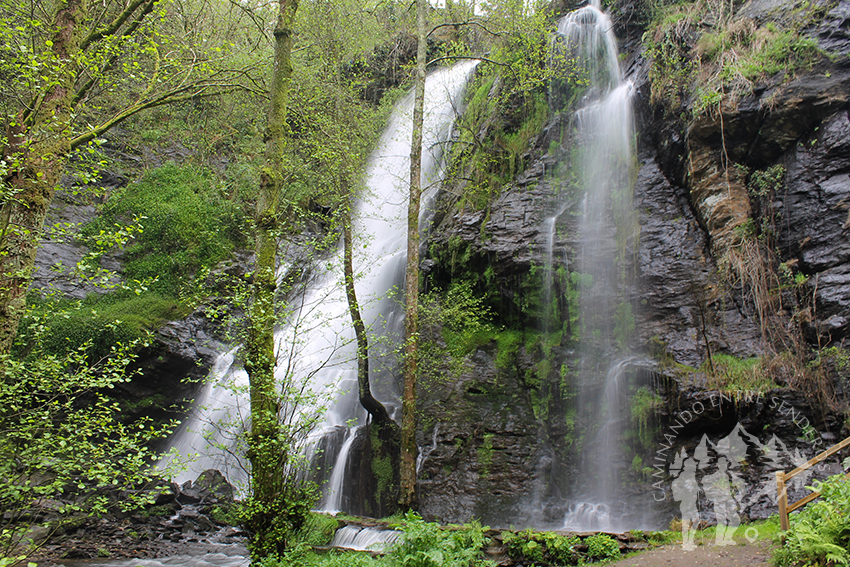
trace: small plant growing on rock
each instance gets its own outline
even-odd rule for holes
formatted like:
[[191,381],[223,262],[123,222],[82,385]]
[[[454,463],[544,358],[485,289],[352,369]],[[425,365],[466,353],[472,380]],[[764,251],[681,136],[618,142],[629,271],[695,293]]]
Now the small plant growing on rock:
[[588,554],[589,558],[603,560],[617,558],[620,554],[620,549],[617,541],[607,534],[600,533],[589,537],[584,541],[588,548]]

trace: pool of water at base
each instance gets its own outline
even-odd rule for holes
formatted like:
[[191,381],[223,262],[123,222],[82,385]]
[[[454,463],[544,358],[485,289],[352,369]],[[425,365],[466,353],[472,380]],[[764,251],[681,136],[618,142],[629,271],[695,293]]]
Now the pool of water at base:
[[38,567],[247,567],[251,564],[246,547],[240,545],[229,545],[225,546],[219,546],[215,549],[203,548],[193,548],[189,545],[186,550],[174,549],[170,555],[156,558],[122,558],[111,559],[107,558],[71,560],[60,559],[53,562],[38,562]]

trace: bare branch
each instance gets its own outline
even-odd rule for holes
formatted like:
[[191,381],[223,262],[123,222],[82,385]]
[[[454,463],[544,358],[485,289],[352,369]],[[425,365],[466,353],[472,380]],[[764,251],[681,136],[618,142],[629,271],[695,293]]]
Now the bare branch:
[[140,101],[118,113],[110,119],[91,129],[71,140],[71,149],[74,149],[93,140],[114,126],[132,116],[144,110],[168,104],[178,103],[195,98],[207,98],[241,90],[253,91],[241,83],[229,82],[207,82],[185,85],[171,90],[146,101]]
[[271,43],[271,39],[266,32],[264,19],[258,16],[247,6],[236,0],[229,0],[231,5],[243,11],[252,21],[260,32],[260,35],[270,43]]
[[494,36],[499,37],[503,36],[501,32],[495,32],[488,29],[485,25],[480,22],[476,20],[466,20],[468,21],[446,23],[437,25],[428,32],[427,37],[429,37],[436,31],[441,28],[446,27],[457,27],[467,25],[472,25],[477,26],[481,28],[486,32]]

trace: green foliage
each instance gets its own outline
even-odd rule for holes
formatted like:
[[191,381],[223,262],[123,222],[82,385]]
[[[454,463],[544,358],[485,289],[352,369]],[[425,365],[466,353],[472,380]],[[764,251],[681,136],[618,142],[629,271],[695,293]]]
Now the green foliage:
[[630,397],[631,411],[631,419],[638,425],[641,430],[647,428],[658,411],[663,405],[663,398],[656,393],[645,387],[641,387]]
[[458,206],[484,210],[505,184],[525,168],[524,156],[549,115],[548,93],[551,81],[556,80],[571,84],[578,81],[572,60],[562,55],[558,57],[552,53],[549,35],[551,26],[545,10],[538,10],[521,18],[506,14],[513,9],[499,6],[494,17],[504,22],[504,27],[488,58],[499,63],[482,62],[467,95],[467,109],[458,121],[459,140],[452,149],[447,178],[463,189],[457,200]]
[[786,171],[785,167],[781,164],[776,164],[766,169],[754,171],[751,174],[747,186],[751,195],[762,198],[776,194],[782,187]]
[[[459,374],[463,369],[466,362],[466,357],[478,348],[487,344],[493,339],[494,329],[488,321],[491,315],[490,309],[484,304],[484,298],[475,295],[469,281],[457,281],[450,286],[446,293],[439,289],[434,289],[420,296],[419,311],[419,325],[424,330],[429,330],[432,338],[420,341],[419,356],[419,365],[424,376],[434,379],[448,379]],[[433,337],[439,329],[441,338]],[[449,375],[444,375],[447,363]]]
[[501,331],[496,335],[497,353],[495,364],[497,369],[507,370],[515,368],[518,354],[524,343],[524,333],[520,330],[506,329]]
[[[395,476],[390,455],[385,454],[380,457],[376,456],[372,458],[371,465],[372,471],[377,481],[377,498],[378,502],[387,500],[395,491],[394,478]],[[377,445],[373,442],[373,449],[377,452]],[[375,435],[373,439],[378,438]]]
[[707,359],[699,369],[707,374],[710,388],[731,392],[750,391],[765,392],[778,387],[770,377],[770,373],[766,371],[766,360],[761,357],[742,359],[733,356],[715,352],[712,356],[711,364]]
[[312,552],[304,543],[295,545],[281,556],[264,557],[258,564],[262,567],[282,567],[292,565],[308,567],[490,567],[495,563],[482,557],[482,549],[489,541],[484,535],[487,528],[475,522],[459,526],[442,527],[435,523],[425,522],[414,512],[409,512],[395,523],[391,522],[391,527],[403,531],[401,539],[384,556],[374,557],[358,552],[332,552],[320,555]]
[[483,441],[477,452],[477,458],[478,462],[481,467],[481,475],[485,477],[489,475],[491,464],[492,466],[494,448],[492,442],[494,434],[485,432]]
[[149,286],[151,290],[176,297],[182,285],[203,267],[210,267],[226,257],[238,246],[246,246],[247,218],[242,208],[232,201],[223,186],[217,184],[210,173],[188,165],[180,166],[170,163],[146,173],[140,181],[114,193],[104,206],[101,215],[81,229],[82,238],[96,240],[104,229],[134,218],[142,218],[143,230],[125,252],[125,275],[128,279],[142,281],[156,280]]
[[553,53],[551,46],[549,17],[546,10],[537,10],[532,14],[513,19],[507,26],[498,45],[494,48],[490,58],[501,63],[495,70],[506,86],[499,96],[499,102],[504,108],[529,102],[535,95],[547,93],[551,81],[555,80],[579,82],[578,72],[572,59],[562,54]]
[[41,298],[35,294],[31,299],[32,308],[22,319],[19,331],[19,340],[14,352],[23,357],[32,349],[32,340],[37,336],[42,348],[47,352],[60,355],[76,350],[85,344],[90,355],[97,358],[108,355],[116,344],[125,344],[142,339],[166,321],[177,319],[185,315],[187,311],[172,299],[164,298],[155,293],[136,294],[122,292],[106,295],[91,295],[83,301],[75,301],[54,297]]
[[[641,446],[647,449],[651,448],[657,429],[655,416],[663,406],[663,398],[656,393],[645,387],[640,387],[630,397],[630,412],[631,422],[637,426],[636,436]],[[643,469],[642,464],[640,468],[634,467],[636,473],[643,474]]]
[[810,489],[821,493],[821,497],[803,508],[799,513],[791,517],[790,529],[785,533],[783,545],[774,552],[774,563],[781,567],[826,565],[843,566],[850,565],[850,482],[841,475],[836,475],[824,481],[816,481]]
[[[498,94],[505,88],[502,80],[486,73],[478,73],[468,93],[470,97],[467,110],[458,121],[459,139],[451,148],[450,167],[446,178],[464,179],[459,184],[463,189],[457,202],[458,207],[485,210],[490,202],[513,177],[524,169],[522,157],[530,147],[531,140],[537,135],[548,117],[548,104],[544,93],[529,93],[521,111],[515,108],[507,109],[500,107]],[[499,115],[507,112],[515,112],[517,116],[500,120],[496,119]]]
[[[168,506],[161,505],[147,507],[137,513],[140,517],[145,519],[162,517],[168,515],[172,515],[173,509]],[[218,511],[222,509],[219,506],[215,506],[209,515],[218,522],[220,515]]]
[[608,535],[603,533],[599,533],[586,538],[585,543],[588,548],[587,554],[589,558],[601,560],[618,558],[620,554],[620,550],[618,542]]
[[492,326],[487,322],[491,315],[490,309],[484,303],[484,298],[475,295],[469,282],[461,281],[452,284],[440,304],[440,319],[442,323],[443,334],[449,349],[454,356],[462,357],[490,341],[492,336]]
[[503,532],[502,539],[504,543],[508,548],[509,555],[516,560],[529,560],[533,562],[544,562],[555,565],[575,565],[581,563],[582,557],[578,549],[582,542],[578,536],[563,536],[550,532],[536,532],[528,529],[521,532]]
[[388,564],[384,557],[373,557],[368,554],[358,552],[332,551],[326,553],[318,554],[305,546],[296,546],[280,556],[270,556],[263,558],[255,564],[261,567],[289,567],[295,565],[302,567],[378,567]]
[[296,481],[289,478],[278,485],[283,489],[271,499],[260,499],[253,496],[242,502],[239,508],[240,522],[248,530],[249,536],[248,547],[252,557],[260,558],[279,554],[294,546],[302,539],[311,535],[304,531],[311,519],[311,511],[320,494],[316,485],[309,481]]
[[733,17],[725,3],[709,0],[696,0],[666,4],[662,2],[655,4],[644,43],[654,62],[649,72],[653,100],[662,101],[669,110],[677,110],[684,102],[692,101],[692,117],[717,111],[722,100],[727,99],[734,103],[741,95],[752,92],[757,83],[784,72],[786,81],[800,71],[808,69],[823,56],[815,40],[805,35],[803,30],[817,15],[801,3],[800,8],[804,17],[789,19],[794,23],[784,28],[772,21],[761,25],[747,18]]
[[311,512],[307,518],[302,528],[294,535],[298,545],[299,544],[310,546],[325,546],[330,544],[339,526],[338,520],[334,517],[324,513]]
[[441,528],[438,524],[423,521],[417,513],[409,512],[399,527],[404,532],[401,540],[389,553],[388,558],[391,564],[401,567],[481,567],[494,566],[493,562],[482,557],[482,550],[488,540],[485,535],[486,528],[475,522],[461,526],[451,526],[447,529]]
[[[67,504],[59,512],[63,514],[102,514],[115,507],[125,511],[152,504],[157,492],[148,489],[163,488],[150,465],[159,457],[149,449],[152,443],[171,433],[170,427],[155,427],[147,418],[129,424],[121,422],[119,406],[106,394],[118,385],[129,381],[134,374],[127,369],[135,362],[134,352],[140,343],[116,343],[104,357],[93,357],[89,343],[60,355],[51,353],[44,343],[42,334],[36,330],[28,338],[27,359],[0,354],[4,376],[0,384],[0,454],[5,455],[0,461],[0,508],[6,512],[0,520],[0,553],[7,553],[22,541],[29,526],[25,521],[42,502],[59,498],[76,500],[76,504]],[[123,497],[118,501],[110,501],[106,495],[109,490],[120,490]]]
[[230,526],[238,526],[240,522],[240,513],[238,504],[223,503],[218,505],[213,506],[208,515],[216,522],[222,524]]

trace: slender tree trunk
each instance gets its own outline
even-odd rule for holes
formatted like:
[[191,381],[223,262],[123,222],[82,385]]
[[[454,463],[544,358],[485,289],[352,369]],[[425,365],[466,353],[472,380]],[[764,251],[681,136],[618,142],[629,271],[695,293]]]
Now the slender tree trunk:
[[72,115],[73,86],[76,73],[76,60],[83,37],[88,0],[67,0],[60,4],[54,19],[55,25],[52,41],[51,51],[56,60],[63,63],[52,70],[51,86],[35,99],[27,110],[22,110],[6,133],[7,143],[3,157],[8,162],[17,165],[3,181],[7,187],[2,190],[0,213],[0,352],[5,353],[10,349],[25,308],[25,296],[29,286],[45,217],[70,149],[68,132]]
[[415,465],[417,449],[415,437],[416,431],[416,392],[418,341],[418,296],[419,274],[419,217],[421,193],[421,173],[426,54],[427,43],[425,24],[426,0],[417,0],[417,57],[413,117],[413,128],[410,159],[410,188],[408,214],[407,264],[405,282],[405,303],[406,307],[404,355],[404,386],[402,403],[400,501],[401,508],[410,508],[416,505],[416,474]]
[[344,275],[347,300],[357,342],[358,378],[358,390],[360,403],[365,408],[372,418],[374,423],[381,426],[388,425],[395,425],[384,406],[371,394],[369,367],[369,345],[365,326],[357,300],[354,282],[352,233],[351,220],[351,206],[349,202],[343,206]]
[[292,71],[291,59],[292,27],[298,5],[298,0],[280,0],[278,17],[275,29],[274,64],[271,82],[270,103],[267,119],[265,165],[262,172],[255,216],[256,238],[256,263],[253,278],[252,302],[249,313],[249,330],[245,350],[245,367],[249,377],[251,412],[251,429],[248,440],[254,508],[248,526],[252,536],[252,555],[259,557],[282,551],[287,542],[281,540],[291,519],[285,498],[289,447],[281,437],[279,418],[281,402],[275,378],[276,355],[274,345],[277,242],[280,215],[279,206],[284,183],[284,152],[288,140],[286,117]]

